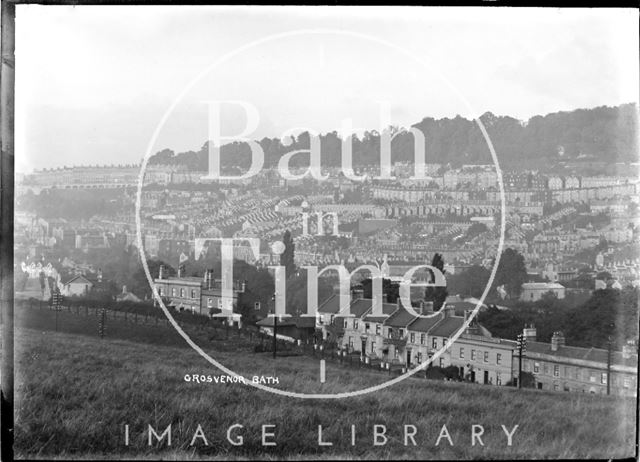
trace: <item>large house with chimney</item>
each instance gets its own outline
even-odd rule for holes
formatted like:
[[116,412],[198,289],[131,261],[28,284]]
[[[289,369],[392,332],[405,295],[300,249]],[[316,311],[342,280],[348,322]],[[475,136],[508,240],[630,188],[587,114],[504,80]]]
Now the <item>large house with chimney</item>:
[[[562,332],[554,332],[550,343],[537,341],[535,327],[531,326],[524,329],[523,334],[527,340],[525,353],[523,355],[523,371],[533,374],[536,388],[546,390],[589,393],[596,394],[606,394],[608,386],[610,394],[637,397],[637,389],[638,352],[635,343],[629,342],[623,346],[622,351],[609,351],[605,349],[567,346]],[[518,356],[513,359],[517,369]]]
[[456,315],[456,304],[445,304],[440,311],[434,312],[432,303],[424,302],[414,308],[415,314],[408,311],[401,303],[388,303],[383,295],[381,315],[375,315],[373,311],[375,300],[362,297],[362,291],[354,290],[349,308],[350,316],[344,316],[339,309],[339,297],[334,295],[318,307],[319,328],[323,329],[324,337],[330,337],[333,331],[330,326],[340,326],[338,343],[344,351],[359,354],[369,362],[380,362],[403,365],[408,368],[416,367],[431,358],[438,351],[443,350],[433,365],[441,367],[456,366],[459,370],[459,376],[481,383],[506,384],[511,380],[512,360],[516,342],[493,338],[490,332],[472,319],[454,344],[452,339],[468,321],[472,310],[465,310],[462,316]]
[[[363,297],[362,290],[352,290],[348,317],[339,308],[339,296],[333,295],[318,307],[316,328],[322,331],[324,339],[335,340],[343,351],[361,356],[367,363],[384,363],[400,365],[412,369],[442,351],[432,365],[444,368],[452,366],[457,368],[459,377],[475,383],[498,385],[518,384],[518,358],[517,341],[493,337],[491,333],[474,319],[468,322],[472,309],[465,309],[462,316],[455,313],[460,304],[446,302],[442,309],[434,313],[430,303],[424,302],[413,310],[420,316],[408,312],[401,303],[387,303],[384,295],[382,301],[382,316],[373,315],[374,300]],[[635,344],[627,344],[622,352],[612,352],[609,357],[607,350],[566,346],[562,333],[556,331],[550,343],[537,342],[535,328],[524,329],[527,344],[523,359],[523,371],[533,373],[536,389],[593,393],[606,393],[609,379],[611,394],[636,396],[638,355]]]
[[232,281],[232,298],[225,302],[222,292],[222,282],[218,279],[214,279],[212,270],[207,270],[202,278],[184,276],[180,267],[177,277],[166,277],[164,273],[164,267],[160,266],[159,274],[154,283],[160,297],[168,299],[168,305],[180,311],[190,311],[197,314],[212,316],[221,315],[230,316],[229,322],[241,323],[241,316],[236,310],[239,298],[245,290],[245,282]]

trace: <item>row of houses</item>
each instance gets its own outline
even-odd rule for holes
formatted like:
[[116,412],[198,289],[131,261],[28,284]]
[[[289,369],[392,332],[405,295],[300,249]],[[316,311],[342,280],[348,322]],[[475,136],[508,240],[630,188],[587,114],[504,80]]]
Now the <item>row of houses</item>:
[[[382,316],[373,315],[374,300],[364,298],[357,291],[353,294],[349,309],[350,317],[341,313],[338,296],[332,296],[319,307],[316,328],[322,331],[323,338],[337,342],[342,350],[362,356],[364,360],[402,364],[408,368],[414,368],[438,354],[432,365],[444,368],[451,366],[457,367],[459,377],[477,383],[497,385],[517,384],[519,377],[519,352],[515,341],[495,337],[474,318],[470,320],[471,310],[466,307],[462,313],[456,313],[455,304],[446,304],[435,314],[428,302],[415,309],[420,316],[409,313],[401,304],[382,303]],[[603,349],[567,346],[562,332],[556,332],[550,343],[537,341],[535,327],[530,327],[523,330],[528,342],[522,360],[522,370],[532,375],[537,389],[606,394],[608,384],[611,394],[636,396],[638,357],[636,344],[626,344],[622,352],[609,352]],[[462,328],[462,334],[453,339]]]
[[[320,305],[316,317],[290,316],[278,320],[278,334],[303,340],[312,339],[335,342],[342,351],[361,356],[364,361],[402,365],[407,368],[414,368],[431,359],[433,366],[457,368],[459,377],[476,383],[498,385],[517,384],[519,378],[519,356],[516,341],[495,337],[471,315],[475,304],[449,296],[442,309],[434,313],[431,302],[422,302],[412,314],[400,303],[388,303],[383,294],[380,310],[372,299],[364,298],[361,287],[352,290],[348,314],[341,308],[339,295],[332,295]],[[611,394],[637,396],[637,379],[638,353],[635,344],[626,344],[622,351],[609,351],[602,349],[567,346],[562,332],[556,332],[549,343],[537,341],[535,327],[526,327],[523,333],[528,342],[522,360],[522,370],[534,377],[534,386],[538,389],[604,394],[610,389]],[[214,279],[211,271],[205,272],[204,277],[166,277],[162,269],[154,282],[159,295],[167,300],[169,306],[206,315],[228,311],[233,314],[231,321],[238,324],[242,321],[237,311],[238,299],[245,290],[244,283],[237,281],[233,282],[233,299],[226,302],[222,297],[220,281]],[[274,317],[268,317],[257,323],[264,331],[273,332]]]

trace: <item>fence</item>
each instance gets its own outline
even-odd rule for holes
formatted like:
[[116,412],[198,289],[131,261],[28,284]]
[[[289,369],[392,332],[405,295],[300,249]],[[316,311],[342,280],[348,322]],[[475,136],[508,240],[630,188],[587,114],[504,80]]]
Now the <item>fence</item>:
[[[314,358],[328,360],[345,367],[358,368],[390,375],[400,375],[407,371],[406,365],[398,362],[387,362],[377,358],[363,357],[357,352],[349,352],[337,349],[334,344],[315,343],[310,339],[294,342],[277,339],[276,344],[277,356],[308,356]],[[261,331],[255,326],[232,327],[218,319],[183,313],[174,313],[174,319],[182,324],[183,329],[207,334],[209,341],[233,340],[246,341],[254,345],[254,353],[273,352],[273,335]],[[136,325],[163,328],[170,327],[171,323],[163,314],[155,315],[88,305],[63,303],[56,310],[79,316],[95,319],[96,332],[103,336],[109,337],[110,328],[117,328],[117,324],[110,326],[109,321],[122,321]],[[55,310],[56,306],[51,306],[45,301],[32,298],[28,300],[16,300],[16,307],[44,310]],[[428,369],[413,376],[427,379]]]

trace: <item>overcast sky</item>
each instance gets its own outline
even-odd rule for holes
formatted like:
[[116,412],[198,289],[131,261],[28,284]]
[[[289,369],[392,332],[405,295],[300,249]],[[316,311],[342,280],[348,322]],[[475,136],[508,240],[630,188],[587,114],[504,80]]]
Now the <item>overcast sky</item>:
[[[537,114],[638,101],[638,10],[486,8],[221,7],[113,6],[58,6],[18,5],[16,21],[16,169],[20,172],[61,165],[139,163],[153,133],[171,104],[177,103],[159,133],[153,152],[166,148],[178,151],[199,149],[207,138],[207,100],[242,100],[256,107],[261,120],[252,138],[281,136],[285,130],[302,127],[324,132],[339,129],[343,118],[351,118],[357,128],[380,129],[379,100],[391,106],[391,123],[405,127],[426,117],[475,117],[487,111],[524,120]],[[241,109],[229,106],[224,115],[223,133],[238,132],[246,123]],[[227,55],[226,61],[211,67]],[[185,90],[183,99],[175,100]]]

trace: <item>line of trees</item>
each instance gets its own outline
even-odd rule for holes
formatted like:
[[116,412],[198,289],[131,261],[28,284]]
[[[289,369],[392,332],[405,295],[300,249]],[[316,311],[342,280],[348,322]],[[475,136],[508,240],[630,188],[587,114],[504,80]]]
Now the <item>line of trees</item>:
[[[612,162],[635,161],[638,145],[636,134],[638,129],[636,104],[625,104],[614,107],[606,106],[535,116],[525,122],[508,116],[497,116],[488,112],[479,117],[488,133],[503,166],[538,168],[548,167],[550,161],[575,158],[580,155],[593,156],[598,160]],[[454,166],[472,163],[491,163],[492,159],[485,140],[476,122],[459,116],[452,118],[435,119],[430,116],[413,125],[425,135],[426,150],[433,162],[448,163]],[[165,164],[183,164],[194,170],[206,170],[208,166],[208,142],[198,151],[190,151],[177,154],[167,149],[159,152],[150,159],[150,163]],[[299,149],[309,149],[309,134],[305,132],[294,138],[292,145],[284,146],[279,138],[264,138],[258,142],[264,151],[266,167],[276,166],[279,159],[286,153]],[[380,134],[376,130],[366,131],[361,137],[353,136],[353,165],[366,165],[379,158]],[[246,170],[250,166],[251,152],[247,143],[234,142],[221,147],[222,167]],[[337,167],[341,166],[341,139],[334,130],[321,136],[321,153],[323,165]],[[392,142],[394,160],[412,162],[414,158],[414,138],[407,132],[399,132]],[[292,159],[291,166],[303,166],[304,156]],[[390,127],[393,132],[399,129]]]

